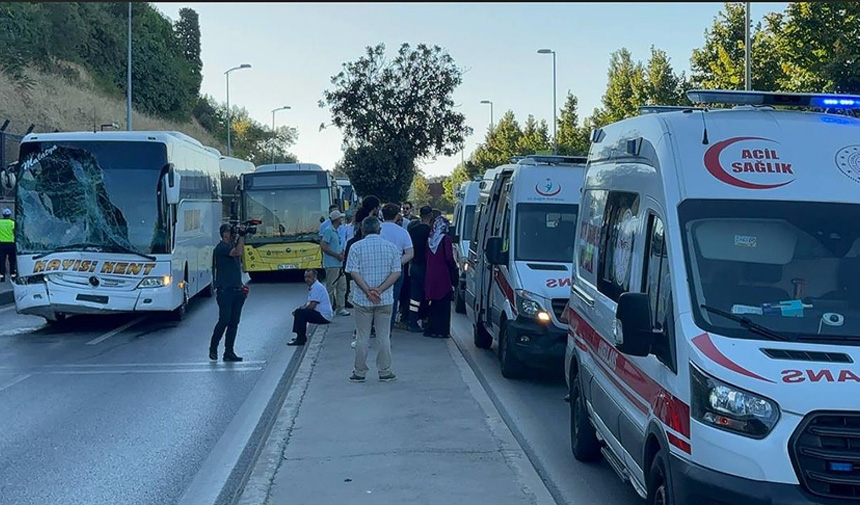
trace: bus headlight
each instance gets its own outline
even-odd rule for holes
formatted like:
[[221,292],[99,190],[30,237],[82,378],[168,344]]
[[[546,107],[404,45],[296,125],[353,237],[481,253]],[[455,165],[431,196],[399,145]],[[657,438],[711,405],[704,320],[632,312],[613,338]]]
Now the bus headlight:
[[718,380],[691,366],[691,386],[692,392],[691,417],[702,423],[716,428],[757,439],[765,438],[776,424],[780,416],[779,406],[771,400],[740,389]]
[[166,275],[160,276],[146,277],[142,279],[137,288],[149,288],[166,287],[171,285],[172,281],[172,275]]

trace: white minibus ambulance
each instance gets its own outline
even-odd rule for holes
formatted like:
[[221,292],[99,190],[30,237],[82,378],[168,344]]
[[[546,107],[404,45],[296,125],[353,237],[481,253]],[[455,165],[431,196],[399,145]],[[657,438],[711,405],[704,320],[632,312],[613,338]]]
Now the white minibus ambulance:
[[[667,108],[614,123],[593,132],[576,239],[575,268],[569,306],[569,336],[565,367],[570,396],[571,452],[582,462],[604,458],[650,504],[742,505],[847,504],[860,500],[860,382],[860,200],[860,121],[834,109],[860,107],[860,97],[747,91],[689,91],[692,103],[735,105],[731,109]],[[797,110],[805,108],[832,109],[824,112]]]
[[470,239],[474,225],[475,211],[479,193],[479,181],[466,181],[459,186],[456,191],[456,200],[454,209],[453,228],[454,257],[459,270],[459,283],[456,294],[455,310],[459,313],[465,313],[465,276]]
[[520,377],[528,366],[561,366],[565,350],[567,324],[562,319],[569,298],[571,266],[580,194],[585,168],[585,157],[530,155],[514,163],[497,167],[490,185],[488,179],[483,179],[468,261],[466,305],[467,314],[473,325],[475,346],[489,349],[496,340],[502,375],[508,378]]

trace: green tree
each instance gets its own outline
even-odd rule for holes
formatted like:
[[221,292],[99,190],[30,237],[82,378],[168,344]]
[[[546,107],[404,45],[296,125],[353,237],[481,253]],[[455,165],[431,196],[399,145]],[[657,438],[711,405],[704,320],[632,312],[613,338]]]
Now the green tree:
[[193,96],[199,95],[202,78],[202,67],[199,16],[195,10],[188,8],[182,8],[179,12],[180,19],[175,24],[175,32],[178,39],[181,52],[184,58],[189,62],[192,75],[190,80],[192,84],[190,91]]
[[557,130],[558,138],[558,153],[562,155],[569,155],[582,156],[587,155],[590,143],[589,141],[590,131],[583,126],[579,126],[578,105],[578,98],[569,91],[568,91],[565,102],[560,112]]
[[[475,174],[470,174],[468,161],[457,165],[450,176],[447,177],[443,182],[443,187],[446,200],[447,199],[451,202],[455,202],[455,190],[464,182],[473,180]],[[473,164],[472,166],[476,168]]]
[[[385,200],[400,201],[405,197],[411,183],[416,161],[435,155],[452,155],[459,151],[471,129],[465,123],[465,115],[454,111],[453,92],[462,83],[462,71],[447,52],[438,46],[419,44],[414,48],[405,42],[391,61],[385,61],[385,44],[366,48],[365,56],[343,65],[343,70],[331,79],[333,90],[326,90],[319,106],[331,109],[334,125],[341,129],[351,150],[345,167],[360,194],[376,194]],[[376,164],[362,165],[366,161],[382,161],[393,164],[383,170]],[[383,180],[382,172],[391,175]]]
[[684,75],[678,76],[674,71],[671,65],[670,60],[666,52],[657,48],[652,45],[650,58],[645,66],[644,75],[644,86],[648,104],[655,105],[690,105],[684,94],[686,80]]
[[638,108],[645,103],[647,96],[647,89],[645,83],[645,72],[641,62],[634,62],[631,53],[625,48],[613,52],[610,56],[607,89],[602,98],[603,108],[595,110],[591,121],[600,126],[618,121],[638,114]]
[[[692,85],[699,88],[736,90],[744,89],[745,81],[745,17],[744,4],[739,2],[726,2],[722,11],[715,17],[712,27],[705,31],[705,43],[703,47],[693,51],[691,62],[692,74],[691,79]],[[781,56],[774,42],[774,36],[778,31],[779,15],[767,14],[764,25],[760,22],[751,27],[751,88],[758,90],[776,90],[783,74],[779,64]]]
[[793,2],[788,5],[784,16],[775,16],[772,22],[774,35],[769,41],[778,48],[785,72],[781,81],[783,89],[799,92],[817,92],[856,93],[860,92],[860,18],[860,2]]
[[408,196],[409,201],[411,201],[414,208],[419,208],[422,206],[430,204],[431,198],[428,181],[422,170],[416,169],[411,185]]
[[549,129],[546,120],[541,120],[540,122],[536,121],[533,115],[529,115],[523,127],[522,134],[516,144],[516,151],[521,155],[535,154],[542,151],[552,150],[552,143],[550,139]]
[[470,159],[475,166],[475,174],[482,174],[487,170],[509,162],[510,158],[520,154],[518,146],[523,133],[512,111],[508,110],[502,117],[492,130],[488,131],[484,142],[477,147]]

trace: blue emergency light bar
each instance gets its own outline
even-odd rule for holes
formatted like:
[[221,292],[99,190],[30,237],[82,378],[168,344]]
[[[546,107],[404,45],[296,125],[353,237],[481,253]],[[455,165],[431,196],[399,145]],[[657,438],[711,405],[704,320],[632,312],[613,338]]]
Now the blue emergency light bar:
[[794,93],[751,91],[723,90],[691,90],[687,92],[687,97],[694,103],[744,105],[808,107],[838,109],[851,109],[860,108],[860,96],[856,95],[823,94],[809,93]]

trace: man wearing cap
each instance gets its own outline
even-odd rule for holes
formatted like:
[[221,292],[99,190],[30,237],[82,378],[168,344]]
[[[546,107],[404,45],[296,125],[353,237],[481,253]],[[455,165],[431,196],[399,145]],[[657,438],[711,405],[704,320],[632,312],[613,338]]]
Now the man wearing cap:
[[341,231],[343,216],[338,210],[333,210],[329,216],[330,226],[324,230],[322,239],[320,243],[323,255],[322,262],[326,272],[326,288],[337,315],[344,316],[350,315],[345,306],[346,298],[346,278],[343,272],[344,250],[345,245]]
[[2,211],[2,219],[0,219],[0,282],[5,282],[6,274],[6,263],[8,258],[10,278],[15,279],[17,274],[16,261],[16,252],[14,238],[15,222],[12,218],[12,211],[7,208]]

